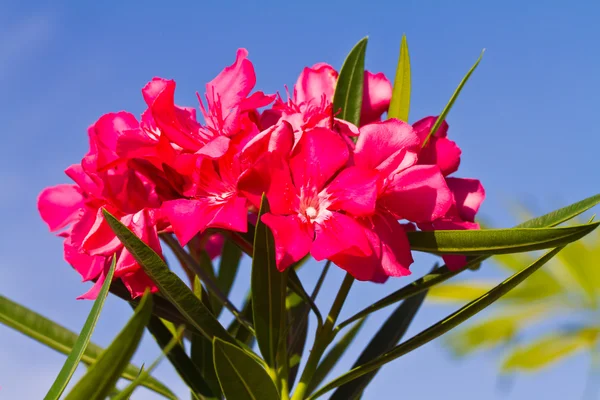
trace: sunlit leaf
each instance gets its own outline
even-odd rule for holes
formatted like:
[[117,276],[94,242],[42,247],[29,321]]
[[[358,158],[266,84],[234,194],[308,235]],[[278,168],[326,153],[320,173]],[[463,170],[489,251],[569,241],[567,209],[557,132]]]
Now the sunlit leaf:
[[390,104],[388,111],[388,118],[396,118],[407,123],[408,121],[410,107],[411,85],[411,73],[410,60],[406,35],[403,35],[402,38],[399,56]]
[[447,332],[470,318],[493,303],[528,277],[552,258],[556,254],[563,248],[558,248],[548,252],[534,263],[526,268],[510,277],[490,291],[482,296],[471,302],[443,320],[437,323],[377,358],[351,370],[330,382],[313,394],[309,399],[314,399],[324,394],[333,389],[378,369],[384,365],[409,352],[416,349]]
[[600,328],[585,328],[571,332],[553,333],[531,343],[517,347],[514,351],[509,354],[505,360],[502,368],[506,371],[513,370],[532,370],[542,368],[553,364],[561,359],[581,350],[592,347],[597,343]]

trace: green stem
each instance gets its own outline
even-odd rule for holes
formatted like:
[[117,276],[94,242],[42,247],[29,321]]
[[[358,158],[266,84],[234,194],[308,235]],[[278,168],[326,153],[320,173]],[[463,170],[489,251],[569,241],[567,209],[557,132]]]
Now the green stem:
[[333,338],[333,328],[344,303],[355,279],[350,274],[346,274],[325,322],[323,326],[316,332],[314,344],[296,389],[291,400],[304,400],[309,384],[312,379],[322,355]]

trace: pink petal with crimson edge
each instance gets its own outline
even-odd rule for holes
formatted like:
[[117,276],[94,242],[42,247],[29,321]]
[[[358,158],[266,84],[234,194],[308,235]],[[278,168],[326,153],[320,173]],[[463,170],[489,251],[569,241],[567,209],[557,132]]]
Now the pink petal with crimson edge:
[[91,256],[79,251],[78,247],[71,242],[71,238],[67,238],[64,242],[64,258],[82,277],[82,281],[87,281],[92,280],[99,276],[105,266],[107,258],[102,256]]
[[[438,117],[434,116],[428,116],[416,122],[412,126],[416,133],[419,137],[422,142],[427,138],[430,132]],[[443,138],[447,136],[447,132],[449,127],[445,119],[437,130],[434,136],[439,138]]]
[[174,103],[174,94],[176,85],[173,80],[167,80],[160,78],[153,78],[142,90],[143,95],[145,100],[152,112],[153,118],[163,134],[167,136],[172,142],[185,149],[195,151],[200,148],[201,143],[195,136],[200,126],[195,120],[192,120],[192,114],[176,107]]
[[[341,135],[346,136],[355,137],[359,136],[360,132],[359,128],[353,124],[349,122],[340,119],[334,118],[334,130],[340,133]],[[354,142],[351,143],[354,144]]]
[[242,48],[237,51],[235,63],[223,69],[213,80],[206,84],[206,92],[210,108],[214,107],[217,101],[219,102],[222,110],[227,111],[239,105],[250,93],[256,82],[255,72],[252,63],[247,59],[248,51]]
[[265,95],[262,91],[257,91],[247,98],[243,99],[240,104],[240,109],[243,111],[250,110],[254,110],[258,108],[264,107],[268,105],[276,99],[276,95]]
[[462,178],[446,178],[446,182],[452,193],[460,216],[463,220],[473,222],[476,214],[485,198],[485,191],[479,180]]
[[365,216],[374,214],[378,191],[378,175],[376,170],[369,169],[365,169],[358,167],[349,167],[342,170],[326,188],[325,191],[331,204],[328,208],[332,210],[343,210],[355,216]]
[[452,195],[438,166],[418,165],[409,168],[391,178],[384,192],[380,197],[379,201],[381,206],[392,213],[399,219],[404,219],[414,222],[429,222],[444,216],[452,204]]
[[248,211],[247,202],[245,198],[234,195],[224,203],[210,207],[214,209],[214,216],[211,221],[207,224],[207,228],[219,228],[239,232],[247,232],[247,215]]
[[266,109],[268,110],[263,111],[260,117],[260,125],[262,129],[266,129],[274,125],[279,122],[283,115],[282,111],[278,110],[270,109]]
[[372,230],[374,231],[377,242],[371,244],[376,248],[379,247],[379,251],[376,251],[380,256],[381,267],[386,276],[392,276],[396,277],[410,275],[409,268],[413,261],[409,243],[404,227],[395,219],[389,215],[377,214],[371,220],[373,224]]
[[44,189],[38,197],[37,206],[41,217],[48,226],[51,232],[65,227],[70,223],[77,219],[83,206],[83,197],[80,191],[76,185],[62,184]]
[[282,272],[288,267],[301,259],[309,252],[313,241],[314,233],[310,225],[303,223],[297,215],[279,216],[268,213],[262,215],[261,220],[264,224],[270,228],[273,234],[275,246],[277,268]]
[[123,248],[120,253],[116,263],[115,269],[115,273],[114,277],[118,278],[130,273],[134,272],[141,268],[131,253],[125,248]]
[[[404,157],[398,157],[399,154],[404,156],[408,152],[414,152],[418,151],[420,145],[420,141],[410,125],[396,119],[390,119],[385,121],[366,125],[360,128],[360,134],[357,141],[354,153],[354,161],[356,165],[365,168],[387,170],[392,170],[401,165]],[[390,165],[390,160],[393,160],[394,165]]]
[[113,254],[123,246],[120,241],[116,236],[104,218],[101,207],[100,209],[98,209],[92,225],[85,236],[81,245],[82,250],[86,251],[89,255],[96,255],[109,256]]
[[367,238],[363,227],[353,218],[347,215],[333,212],[330,217],[320,224],[316,224],[315,228],[316,232],[316,237],[311,250],[312,256],[318,261],[325,259],[329,259],[340,253],[356,256],[369,256],[374,253]]
[[211,260],[221,255],[223,247],[225,240],[224,236],[221,234],[211,234],[206,240],[205,246],[205,250],[210,258]]
[[304,68],[294,87],[294,98],[296,103],[312,102],[316,103],[320,103],[323,97],[330,102],[332,101],[338,74],[330,65],[323,63],[314,65],[312,68]]
[[94,197],[100,197],[102,188],[99,184],[92,179],[83,169],[82,164],[74,164],[65,169],[65,174],[75,182],[81,189],[84,193],[92,195]]
[[362,104],[360,122],[362,126],[380,120],[381,116],[389,107],[392,94],[392,86],[390,82],[383,73],[374,74],[368,71],[364,71],[364,83]]
[[268,152],[277,152],[283,155],[288,155],[294,143],[294,135],[291,125],[285,121],[284,121],[262,131],[248,141],[241,151],[241,157],[244,162],[251,165],[258,161],[261,156]]
[[313,188],[320,191],[328,180],[342,167],[346,164],[349,154],[348,146],[341,137],[337,133],[325,128],[315,128],[303,133],[301,138],[296,144],[289,162],[294,182],[297,187],[302,187]]
[[141,268],[136,271],[130,274],[122,276],[121,279],[123,283],[126,287],[130,293],[133,299],[137,298],[143,295],[146,289],[149,288],[151,293],[155,293],[158,292],[158,288],[150,278],[149,278]]

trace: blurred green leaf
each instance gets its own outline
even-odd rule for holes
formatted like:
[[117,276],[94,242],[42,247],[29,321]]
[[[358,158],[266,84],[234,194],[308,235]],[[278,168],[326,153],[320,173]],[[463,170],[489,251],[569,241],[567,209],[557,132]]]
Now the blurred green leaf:
[[163,351],[165,351],[167,357],[182,380],[183,380],[193,393],[206,399],[213,399],[213,392],[202,375],[200,370],[192,361],[187,354],[182,344],[178,344],[174,346],[167,352],[165,350],[169,343],[173,340],[174,336],[158,317],[152,316],[147,324],[147,328]]
[[337,116],[337,118],[347,121],[357,126],[360,124],[360,120],[364,83],[364,72],[365,56],[368,38],[366,37],[359,41],[349,53],[342,66],[336,85],[333,101],[334,113],[340,112]]
[[[0,323],[6,325],[48,347],[63,354],[68,355],[71,351],[78,337],[75,333],[60,325],[27,308],[20,305],[0,295]],[[93,364],[104,350],[99,346],[90,341],[81,357],[81,362],[87,365]],[[175,395],[163,384],[152,377],[143,382],[143,386],[170,399],[174,399]],[[129,380],[134,380],[138,375],[140,368],[130,363],[123,372],[122,377]]]
[[105,277],[105,280],[81,331],[56,379],[46,395],[44,400],[54,400],[59,399],[69,382],[73,374],[77,368],[82,357],[89,342],[99,317],[105,301],[113,278],[116,262],[116,257],[114,255],[108,272]]
[[276,387],[266,370],[249,355],[245,351],[215,337],[213,341],[213,349],[215,369],[217,373],[222,390],[228,400],[279,400],[280,398]]
[[286,282],[287,272],[280,272],[277,268],[275,258],[275,249],[273,236],[270,230],[261,220],[261,216],[269,211],[268,199],[263,195],[255,231],[254,252],[252,263],[251,288],[253,313],[257,342],[264,359],[269,367],[276,369],[276,358],[281,332],[282,320],[285,316]]
[[434,301],[451,302],[465,302],[470,301],[482,295],[490,290],[495,286],[493,282],[480,282],[471,280],[453,283],[447,283],[435,286],[429,289],[429,298]]
[[593,328],[585,328],[570,332],[558,333],[552,333],[532,343],[520,346],[510,353],[505,360],[502,368],[504,371],[519,370],[530,370],[537,369],[548,366],[578,351],[595,346],[600,332],[600,328],[595,327]]
[[408,122],[410,106],[411,86],[411,71],[410,60],[406,36],[405,34],[402,37],[398,62],[390,104],[388,111],[388,118],[396,118],[404,122]]
[[128,400],[136,389],[141,385],[144,380],[148,379],[150,374],[158,365],[171,350],[173,348],[178,345],[181,339],[184,332],[184,328],[183,326],[177,329],[176,333],[163,349],[163,351],[159,357],[152,363],[148,369],[143,369],[136,379],[134,380],[121,391],[112,398],[114,400]]
[[206,337],[211,340],[215,336],[234,343],[235,341],[206,307],[194,294],[189,288],[175,273],[171,272],[161,257],[118,220],[107,211],[103,210],[104,217],[116,235],[133,256],[153,282],[157,285],[162,295],[166,297],[193,326]]
[[312,400],[320,396],[333,389],[378,369],[384,365],[442,335],[470,318],[493,303],[528,277],[547,262],[563,248],[558,248],[548,252],[534,263],[521,271],[513,275],[487,293],[468,304],[449,316],[377,358],[353,369],[330,382],[308,398]]
[[[396,346],[401,340],[424,301],[428,292],[425,291],[407,299],[400,304],[388,318],[381,328],[377,332],[352,367],[355,368],[373,360],[381,356]],[[364,390],[374,377],[378,371],[377,369],[341,386],[332,395],[331,400],[351,400],[359,399]]]
[[320,362],[311,380],[306,393],[312,393],[323,381],[335,366],[351,344],[367,319],[363,319],[356,322],[344,335],[340,340],[336,342],[332,348],[328,351]]
[[152,297],[147,291],[142,300],[129,321],[105,351],[100,356],[94,364],[92,364],[84,376],[78,381],[70,392],[64,400],[101,400],[106,398],[113,388],[135,352],[141,339],[146,326],[151,316],[152,308]]
[[289,328],[287,332],[287,339],[288,369],[289,373],[288,380],[288,387],[293,387],[297,375],[304,350],[308,333],[308,316],[310,308],[296,292],[289,291],[286,301],[286,307],[289,324]]
[[[242,256],[242,252],[236,244],[227,238],[224,243],[219,265],[217,279],[217,285],[225,296],[229,296],[232,286],[238,271]],[[220,315],[222,304],[213,305],[215,315]]]
[[425,141],[423,143],[423,147],[426,146],[431,136],[435,135],[435,134],[447,116],[458,96],[466,83],[479,64],[483,56],[485,50],[483,50],[478,58],[474,64],[461,81],[449,101],[444,108],[441,114],[437,119]]
[[600,224],[599,222],[574,226],[557,228],[519,228],[476,230],[434,231],[423,231],[407,232],[408,237],[412,250],[441,254],[486,255],[521,252],[545,249],[565,245],[579,239],[594,230]]

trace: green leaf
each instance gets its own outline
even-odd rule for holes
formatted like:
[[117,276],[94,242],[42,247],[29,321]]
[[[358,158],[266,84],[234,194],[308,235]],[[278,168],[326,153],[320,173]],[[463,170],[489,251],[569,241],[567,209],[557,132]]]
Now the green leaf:
[[516,228],[529,228],[552,227],[565,222],[579,215],[597,205],[600,203],[600,194],[596,194],[585,199],[567,206],[538,217],[529,220],[517,225]]
[[510,354],[506,358],[502,367],[503,371],[524,370],[534,370],[546,367],[580,350],[595,347],[600,332],[600,328],[594,327],[580,329],[575,331],[550,334],[532,343],[518,347]]
[[100,356],[96,362],[92,364],[86,373],[77,383],[66,397],[65,400],[101,400],[106,398],[113,388],[135,352],[141,339],[146,326],[151,316],[152,308],[152,296],[147,292],[137,308],[133,316],[105,351]]
[[366,319],[362,319],[355,323],[335,345],[331,348],[320,362],[311,380],[306,393],[312,393],[323,381],[335,366],[351,344],[363,325]]
[[425,141],[424,141],[422,146],[425,147],[427,144],[431,136],[435,135],[435,134],[447,116],[458,96],[466,83],[479,64],[483,56],[485,50],[483,50],[478,58],[474,64],[461,81],[449,101],[444,108],[440,115],[437,119]]
[[308,398],[311,400],[315,399],[333,389],[378,369],[397,358],[410,352],[416,349],[447,332],[473,316],[493,303],[519,284],[547,262],[563,248],[557,248],[548,252],[531,265],[519,272],[511,276],[493,289],[432,326],[377,358],[353,369],[330,382],[320,389],[313,395]]
[[462,328],[454,330],[445,342],[456,356],[464,356],[475,351],[500,345],[507,344],[512,341],[519,330],[524,328],[528,325],[535,323],[539,318],[550,313],[555,312],[558,308],[551,304],[543,303],[545,304],[518,304],[513,307],[509,307],[502,312],[491,317]]
[[[236,244],[227,238],[224,244],[219,265],[217,280],[217,285],[224,295],[228,296],[231,290],[234,281],[237,274],[242,256],[242,252]],[[220,314],[222,307],[220,304],[214,309],[216,315]]]
[[396,118],[404,122],[408,122],[410,106],[411,86],[411,73],[410,60],[406,36],[404,34],[402,37],[400,50],[390,105],[388,111],[388,118]]
[[232,345],[217,338],[213,339],[213,350],[215,367],[223,393],[228,400],[279,400],[280,398],[276,387],[266,370],[249,355],[244,351]]
[[282,318],[285,318],[286,285],[285,281],[286,273],[281,273],[277,268],[275,258],[275,249],[273,236],[270,230],[261,220],[261,216],[269,211],[269,206],[266,198],[263,194],[255,232],[251,280],[252,303],[255,328],[258,346],[265,361],[271,368],[276,369],[276,356],[281,334],[280,330]]
[[45,397],[45,400],[55,400],[59,399],[69,382],[72,376],[79,364],[92,335],[105,301],[113,278],[116,262],[116,258],[114,255],[111,265],[96,299],[81,331],[56,379]]
[[158,365],[171,350],[173,348],[178,345],[182,337],[185,328],[182,325],[176,332],[176,333],[168,343],[163,347],[163,351],[159,357],[152,363],[148,369],[143,369],[136,379],[134,380],[121,391],[112,398],[112,400],[128,400],[136,389],[141,385],[144,380],[148,379],[150,374]]
[[429,298],[434,301],[449,302],[465,302],[470,301],[482,295],[490,290],[495,286],[493,282],[475,281],[469,280],[453,283],[446,283],[442,285],[437,285],[429,289]]
[[[427,293],[426,291],[407,299],[397,307],[371,340],[368,345],[363,351],[353,366],[355,368],[379,357],[397,345],[404,335],[425,299]],[[378,370],[375,370],[338,388],[331,398],[331,400],[343,400],[358,399],[366,387],[374,377]]]
[[308,333],[308,316],[310,308],[296,292],[291,291],[286,298],[286,305],[288,316],[289,325],[290,327],[287,334],[287,340],[288,368],[289,372],[288,383],[288,387],[293,387],[297,375],[304,350]]
[[147,328],[166,355],[178,374],[194,394],[207,398],[213,398],[213,392],[210,388],[198,367],[191,361],[182,345],[178,343],[172,347],[169,351],[164,351],[172,340],[174,336],[158,317],[152,316],[147,324]]
[[557,228],[519,228],[479,230],[431,231],[419,231],[407,233],[412,250],[428,252],[439,254],[487,255],[533,251],[565,245],[579,239],[595,229],[600,222]]
[[359,41],[349,53],[343,64],[337,81],[333,100],[334,112],[341,111],[336,117],[354,124],[359,127],[363,94],[364,80],[364,70],[365,56],[368,38],[366,37]]
[[[66,355],[70,353],[77,340],[78,335],[64,327],[46,318],[39,314],[0,295],[0,323],[12,328],[21,333],[54,350]],[[93,364],[104,350],[99,346],[90,341],[81,357],[81,362],[87,365]],[[154,378],[150,378],[144,382],[143,386],[170,399],[176,399],[175,395],[163,384]],[[131,363],[122,374],[122,378],[130,380],[134,380],[138,375],[140,368]]]
[[598,262],[596,257],[590,257],[591,252],[583,241],[578,241],[567,246],[557,257],[564,269],[576,283],[575,287],[586,296],[585,300],[591,308],[597,308],[598,299],[597,294],[598,282],[600,282],[597,268],[590,267]]
[[162,295],[166,297],[193,326],[206,337],[211,340],[215,336],[227,341],[235,343],[233,339],[205,305],[199,300],[189,288],[175,273],[171,272],[162,258],[117,219],[103,208],[104,217],[116,235],[139,263],[150,278],[158,287]]

